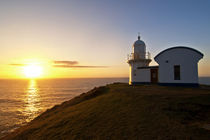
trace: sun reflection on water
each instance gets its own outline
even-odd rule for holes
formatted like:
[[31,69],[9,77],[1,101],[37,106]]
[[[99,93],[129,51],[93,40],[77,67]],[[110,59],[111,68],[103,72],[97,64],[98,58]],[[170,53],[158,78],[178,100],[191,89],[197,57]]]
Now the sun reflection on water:
[[25,107],[23,113],[24,111],[24,116],[26,116],[26,122],[28,122],[35,118],[39,113],[41,109],[40,105],[41,105],[40,101],[40,97],[37,85],[36,80],[32,79],[33,80],[30,80],[26,93],[24,101],[25,103]]

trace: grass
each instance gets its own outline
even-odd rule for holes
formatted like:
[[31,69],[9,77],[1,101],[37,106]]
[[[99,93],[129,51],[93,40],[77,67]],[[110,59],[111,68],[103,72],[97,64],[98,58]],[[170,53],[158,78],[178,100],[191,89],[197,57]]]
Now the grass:
[[117,83],[102,87],[96,88],[73,99],[56,106],[49,110],[48,110],[32,121],[29,124],[18,129],[4,138],[9,140],[30,139],[48,139],[52,140],[63,139],[118,139],[122,140],[133,139],[195,139],[210,139],[210,87],[204,86],[199,88],[167,87],[155,85],[147,85],[131,86],[124,84]]

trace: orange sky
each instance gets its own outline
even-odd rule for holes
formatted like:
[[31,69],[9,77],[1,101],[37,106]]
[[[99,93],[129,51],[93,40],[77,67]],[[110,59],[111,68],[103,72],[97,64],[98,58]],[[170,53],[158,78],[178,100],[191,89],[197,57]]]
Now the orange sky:
[[[210,46],[210,42],[208,38],[210,35],[209,24],[210,26],[209,13],[209,3],[199,2],[184,3],[181,1],[158,3],[155,1],[143,1],[145,2],[136,1],[130,2],[126,1],[122,1],[120,5],[117,1],[97,1],[93,0],[88,2],[74,1],[24,1],[0,1],[0,47],[1,51],[0,60],[0,78],[26,78],[23,70],[25,66],[32,63],[36,63],[43,68],[42,78],[70,78],[93,77],[128,77],[128,64],[126,63],[127,55],[131,52],[133,43],[137,38],[137,34],[140,30],[141,38],[147,44],[147,49],[153,57],[163,50],[167,48],[179,45],[191,47],[196,49],[204,53],[204,57],[199,64],[199,76],[210,76]],[[150,65],[157,65],[154,61]]]

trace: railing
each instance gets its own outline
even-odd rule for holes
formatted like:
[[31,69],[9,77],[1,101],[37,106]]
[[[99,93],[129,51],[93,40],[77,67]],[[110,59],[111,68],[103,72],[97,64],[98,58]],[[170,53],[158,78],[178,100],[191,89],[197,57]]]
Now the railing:
[[138,53],[134,53],[128,54],[127,58],[128,62],[129,60],[133,60],[146,59],[151,59],[151,54],[148,52],[140,54]]

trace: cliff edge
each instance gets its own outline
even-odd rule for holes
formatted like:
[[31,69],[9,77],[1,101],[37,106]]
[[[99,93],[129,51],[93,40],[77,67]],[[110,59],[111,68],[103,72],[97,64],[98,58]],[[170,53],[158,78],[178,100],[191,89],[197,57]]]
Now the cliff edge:
[[117,83],[101,87],[95,88],[90,91],[79,96],[71,100],[55,106],[51,109],[47,110],[28,124],[18,129],[14,132],[3,138],[7,140],[44,139],[56,140],[61,139],[123,139],[202,139],[210,139],[210,87],[206,86],[202,86],[198,88],[180,87],[167,87],[155,85],[148,85],[130,86],[127,84]]

